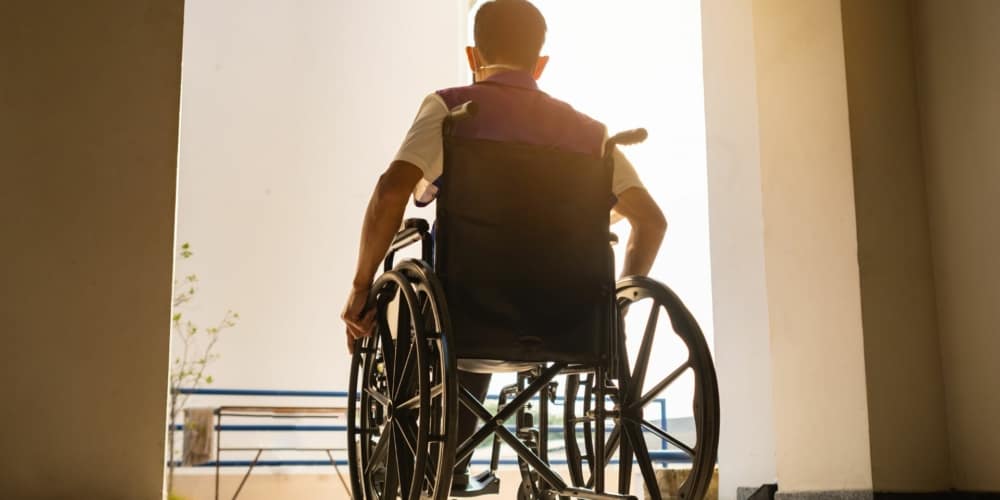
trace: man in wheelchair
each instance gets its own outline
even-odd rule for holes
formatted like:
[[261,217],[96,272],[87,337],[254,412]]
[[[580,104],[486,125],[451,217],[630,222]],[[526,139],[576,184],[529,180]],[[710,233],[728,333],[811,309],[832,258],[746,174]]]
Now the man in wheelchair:
[[[648,394],[642,392],[653,329],[648,328],[634,369],[628,366],[620,311],[634,300],[652,299],[657,312],[662,306],[696,344],[701,334],[694,322],[669,290],[643,278],[651,268],[667,227],[665,218],[616,144],[642,141],[644,131],[609,138],[603,125],[539,90],[536,83],[549,59],[540,55],[547,27],[541,13],[526,0],[496,0],[483,4],[475,17],[475,46],[466,49],[475,84],[438,91],[426,97],[396,157],[378,181],[365,214],[356,272],[343,314],[352,361],[349,440],[354,498],[443,498],[496,492],[496,451],[489,472],[469,479],[467,468],[475,447],[493,434],[516,451],[524,480],[518,494],[525,498],[626,498],[633,454],[650,489],[657,490],[643,433],[642,407],[673,381],[664,380]],[[547,467],[547,405],[559,374],[567,374],[565,426],[572,487]],[[632,226],[621,276],[628,277],[615,288],[608,213],[626,217]],[[492,372],[519,371],[518,384],[496,416],[483,406]],[[419,206],[437,200],[434,230],[423,221],[401,221],[411,193]],[[696,447],[673,441],[695,461],[714,463],[715,443],[700,436]],[[680,368],[706,380],[717,407],[711,361],[700,359]],[[620,462],[618,494],[605,492],[604,469],[617,451]],[[420,241],[424,258],[392,265],[396,250]],[[533,397],[541,397],[539,430],[534,431],[524,409]],[[684,494],[703,495],[703,478],[693,478]],[[516,436],[502,424],[517,416]],[[692,350],[707,357],[703,339]],[[582,390],[584,412],[573,403]],[[616,422],[610,433],[605,433],[605,419]],[[582,451],[576,435],[581,428],[585,435]],[[381,262],[385,271],[374,279]]]

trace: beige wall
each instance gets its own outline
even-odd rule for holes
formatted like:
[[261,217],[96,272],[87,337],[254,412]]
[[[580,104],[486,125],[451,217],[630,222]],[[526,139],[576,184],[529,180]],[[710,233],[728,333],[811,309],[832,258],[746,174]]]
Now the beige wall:
[[994,0],[964,0],[916,2],[915,29],[918,55],[917,76],[924,151],[930,225],[950,441],[953,484],[957,489],[1000,491],[1000,364],[1000,329],[996,313],[1000,300],[1000,133],[1000,2]]
[[0,141],[4,179],[0,184],[0,225],[4,238],[0,254],[4,269],[0,312],[4,358],[0,372],[5,388],[0,423],[4,438],[0,464],[0,489],[4,498],[50,498],[153,499],[161,497],[166,373],[180,76],[182,0],[148,0],[125,2],[3,2],[0,7]]
[[[767,310],[773,364],[777,475],[783,492],[873,488],[879,491],[1000,490],[1000,370],[996,369],[1000,338],[992,312],[1000,302],[1000,225],[996,224],[1000,194],[1000,36],[1000,3],[993,1],[830,1],[754,0],[752,54],[718,50],[739,35],[740,6],[726,11],[731,17],[725,37],[718,32],[712,1],[704,2],[706,96],[712,212],[713,274],[720,340],[719,361],[726,362],[725,320]],[[743,314],[724,309],[738,287],[726,282],[738,276],[739,286],[752,286],[754,235],[736,235],[733,204],[743,206],[746,227],[754,226],[755,142],[758,132],[762,192],[766,301],[748,300]],[[748,86],[739,71],[756,74],[756,105],[739,107]],[[744,248],[743,262],[750,270],[732,265],[731,248]],[[721,375],[733,366],[720,362]],[[736,183],[744,190],[727,192]]]
[[774,412],[767,293],[764,266],[764,244],[754,38],[751,0],[702,0],[702,30],[710,227],[716,370],[718,375],[722,415],[719,451],[720,477],[720,500],[736,499],[737,487],[751,487],[776,481]]
[[948,441],[933,281],[912,47],[911,4],[908,0],[844,0],[842,9],[849,99],[865,352],[873,482],[876,491],[932,491],[949,489]]
[[765,261],[773,363],[777,469],[782,491],[871,489],[872,485],[868,420],[850,144],[840,6],[840,0],[756,0],[753,11],[758,94]]

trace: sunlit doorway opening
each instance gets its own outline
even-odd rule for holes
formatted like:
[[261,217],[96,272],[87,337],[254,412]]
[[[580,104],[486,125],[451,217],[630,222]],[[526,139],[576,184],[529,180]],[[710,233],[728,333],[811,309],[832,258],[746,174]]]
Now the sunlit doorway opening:
[[[428,3],[390,2],[243,3],[232,0],[188,5],[185,14],[183,86],[177,217],[177,243],[191,242],[195,257],[177,263],[182,276],[196,273],[203,287],[184,316],[209,325],[228,309],[241,313],[237,326],[221,334],[209,370],[213,382],[202,387],[218,392],[197,394],[187,401],[187,407],[215,408],[226,404],[311,405],[325,402],[292,397],[250,396],[241,391],[295,391],[334,392],[346,390],[348,361],[338,314],[351,279],[361,219],[372,185],[392,158],[422,98],[432,90],[469,83],[461,46],[468,44],[474,6],[467,0]],[[553,57],[540,88],[607,124],[610,132],[645,126],[651,139],[625,151],[667,216],[671,227],[652,276],[672,287],[697,317],[712,345],[712,314],[709,265],[699,1],[636,0],[536,0],[550,24],[545,53]],[[255,469],[240,498],[272,492],[271,498],[308,497],[307,490],[343,494],[324,453],[304,454],[277,451],[264,455],[273,465]],[[343,433],[336,430],[257,431],[245,429],[223,433],[223,446],[342,447]],[[184,466],[178,470],[177,489],[197,499],[212,492],[213,468]],[[222,494],[235,492],[254,451],[230,451],[221,458],[242,465],[222,468]],[[690,394],[667,394],[667,414],[680,419]],[[655,352],[657,364],[674,365],[676,351],[666,347]],[[406,216],[433,218],[433,209],[411,210]],[[623,240],[629,235],[626,223],[613,227]],[[493,393],[511,377],[497,376]],[[229,419],[227,426],[249,425],[254,422]],[[323,425],[285,419],[287,425]],[[178,441],[173,458],[181,459],[182,441]]]

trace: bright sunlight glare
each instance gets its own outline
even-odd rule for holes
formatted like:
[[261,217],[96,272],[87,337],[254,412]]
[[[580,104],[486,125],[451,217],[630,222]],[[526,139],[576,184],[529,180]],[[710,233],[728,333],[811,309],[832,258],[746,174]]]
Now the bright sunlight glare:
[[[651,276],[671,287],[694,314],[712,346],[712,314],[709,248],[705,125],[704,120],[700,6],[698,0],[532,0],[547,19],[548,32],[543,54],[552,58],[539,83],[543,90],[606,124],[610,133],[643,126],[650,132],[647,142],[625,149],[646,187],[666,214],[670,227]],[[688,353],[672,344],[657,341],[652,365],[668,371],[682,363]],[[670,417],[690,414],[690,395],[674,395],[668,402]],[[625,241],[629,229],[624,221],[612,228]],[[472,45],[472,22],[478,3],[471,10],[468,42]],[[619,270],[624,252],[623,245],[616,250]],[[638,343],[639,338],[630,338],[630,344]],[[662,325],[659,332],[666,333],[667,325]],[[494,387],[508,383],[497,380]],[[639,346],[630,345],[631,353]]]

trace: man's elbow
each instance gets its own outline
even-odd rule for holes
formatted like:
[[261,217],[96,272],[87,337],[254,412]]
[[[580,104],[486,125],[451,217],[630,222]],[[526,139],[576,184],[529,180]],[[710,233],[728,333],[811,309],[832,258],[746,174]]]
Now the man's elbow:
[[660,242],[664,237],[668,227],[668,221],[660,209],[658,207],[641,219],[639,226],[640,231],[648,234],[651,239],[655,239]]
[[405,205],[416,184],[420,177],[420,171],[414,166],[401,162],[394,162],[387,171],[380,176],[373,193],[373,201],[377,206],[398,205]]
[[373,201],[378,205],[398,204],[401,200],[404,204],[410,195],[411,190],[402,185],[394,179],[384,173],[379,179],[375,187],[373,195]]

